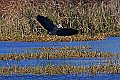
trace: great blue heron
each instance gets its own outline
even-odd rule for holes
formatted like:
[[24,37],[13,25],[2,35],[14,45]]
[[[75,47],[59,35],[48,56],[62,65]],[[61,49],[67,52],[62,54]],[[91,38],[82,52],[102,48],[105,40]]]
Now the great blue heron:
[[39,15],[37,17],[37,21],[40,22],[43,27],[47,30],[49,35],[53,35],[62,36],[69,36],[73,35],[78,34],[78,30],[77,30],[70,28],[64,28],[60,25],[56,26],[58,25],[53,24],[53,22],[52,22],[46,17]]

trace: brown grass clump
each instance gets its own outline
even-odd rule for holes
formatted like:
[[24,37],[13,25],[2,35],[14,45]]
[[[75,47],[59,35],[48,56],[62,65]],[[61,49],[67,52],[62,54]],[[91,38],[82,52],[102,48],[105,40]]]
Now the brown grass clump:
[[31,53],[17,54],[0,54],[0,60],[18,60],[16,61],[24,59],[26,60],[35,59],[47,59],[50,60],[48,59],[61,58],[96,58],[100,57],[103,58],[108,59],[112,57],[118,57],[116,56],[118,55],[107,52],[106,53],[102,52],[96,52],[98,51],[92,52],[86,52],[78,51],[72,50],[74,51],[67,51],[53,52],[47,52],[35,53]]
[[[119,0],[109,0],[105,1],[91,0],[92,1],[86,0],[87,1],[81,0],[73,0],[69,1],[65,0],[55,0],[57,1],[49,0],[26,0],[28,1],[20,0],[2,0],[0,3],[0,41],[6,40],[9,41],[50,41],[52,40],[48,37],[43,40],[41,37],[46,37],[46,30],[44,30],[42,26],[36,21],[36,16],[39,14],[44,16],[48,16],[57,26],[57,24],[61,24],[65,27],[68,27],[78,29],[79,31],[79,35],[78,35],[76,40],[72,37],[67,37],[67,40],[65,41],[72,41],[91,40],[97,40],[102,39],[99,37],[102,37],[103,40],[102,34],[109,36],[120,36],[119,32],[120,30],[120,19],[118,10],[119,11],[120,11]],[[63,37],[59,37],[58,39],[57,37],[57,41],[64,41]],[[100,33],[102,35],[100,36],[99,35]],[[91,37],[93,38],[89,38],[89,36]],[[81,38],[82,36],[83,38],[83,39]],[[83,37],[86,36],[88,37]]]
[[1,67],[0,70],[0,75],[9,75],[16,74],[18,75],[21,74],[19,75],[23,74],[21,75],[28,74],[32,74],[47,75],[52,75],[67,74],[76,74],[91,73],[88,75],[99,75],[101,73],[105,74],[106,73],[115,74],[120,73],[120,68],[119,70],[120,65],[112,65],[106,64],[108,65],[102,65],[92,66],[86,67],[88,66],[71,66],[67,65],[59,66],[49,65],[45,66],[29,67],[24,66],[26,67],[19,66],[5,67]]
[[39,52],[35,53],[26,53],[20,54],[22,53],[18,53],[14,54],[16,53],[6,54],[0,54],[0,60],[18,60],[16,61],[20,60],[25,59],[25,60],[36,59],[46,59],[50,60],[48,59],[61,58],[99,58],[97,57],[108,59],[114,57],[119,58],[119,54],[117,53],[113,53],[115,54],[108,52],[101,52],[97,50],[96,51],[92,51],[92,48],[86,45],[84,46],[76,46],[72,47],[70,46],[66,46],[58,48],[50,48],[52,47],[43,48],[45,47],[41,48],[33,48],[30,50],[39,50]]

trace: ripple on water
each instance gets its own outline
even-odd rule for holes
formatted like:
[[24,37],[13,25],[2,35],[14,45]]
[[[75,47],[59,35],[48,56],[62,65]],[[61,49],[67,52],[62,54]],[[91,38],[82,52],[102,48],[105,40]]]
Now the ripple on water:
[[120,80],[120,74],[102,74],[98,76],[91,76],[89,75],[90,76],[86,75],[77,74],[79,75],[74,74],[73,76],[73,74],[61,75],[63,74],[59,75],[34,75],[28,74],[30,75],[19,75],[5,76],[0,76],[0,80]]

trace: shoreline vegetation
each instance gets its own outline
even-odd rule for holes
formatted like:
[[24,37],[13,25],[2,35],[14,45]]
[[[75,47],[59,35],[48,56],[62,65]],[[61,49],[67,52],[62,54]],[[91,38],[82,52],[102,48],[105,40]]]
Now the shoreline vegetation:
[[80,74],[86,74],[87,76],[91,76],[91,75],[93,76],[98,75],[98,76],[102,74],[116,74],[120,73],[120,69],[118,68],[120,68],[120,64],[116,65],[108,64],[106,65],[102,65],[92,66],[92,65],[88,67],[89,66],[71,66],[67,65],[59,66],[51,65],[43,66],[39,66],[39,65],[34,67],[30,67],[24,66],[26,67],[19,66],[15,65],[17,66],[7,67],[1,67],[0,70],[0,75],[8,75],[8,76],[16,74],[17,75],[23,75],[28,74],[37,75],[35,74],[40,75],[52,75],[67,74],[77,74],[75,75]]
[[73,0],[69,1],[61,0],[38,0],[40,1],[34,0],[26,0],[28,1],[20,0],[12,0],[6,1],[2,0],[0,3],[0,41],[38,41],[43,42],[52,41],[51,36],[46,35],[47,33],[47,31],[37,22],[36,17],[39,14],[45,16],[47,16],[53,23],[57,25],[60,24],[64,27],[69,28],[73,28],[78,30],[79,32],[79,34],[74,36],[69,36],[64,38],[62,37],[56,37],[56,41],[77,41],[96,40],[102,40],[106,38],[108,36],[120,36],[120,15],[119,13],[120,9],[119,0],[105,0],[107,1],[100,0],[102,1],[94,0],[90,0],[92,1],[86,0]]
[[79,41],[90,41],[101,40],[105,40],[107,36],[108,37],[119,37],[120,36],[120,32],[109,32],[107,33],[101,33],[95,36],[83,35],[81,35],[77,34],[79,35],[67,36],[57,36],[55,35],[51,36],[47,34],[48,35],[39,35],[33,34],[25,35],[24,37],[20,36],[13,35],[15,36],[10,35],[9,37],[5,36],[7,37],[1,36],[0,37],[0,41],[6,41],[21,42],[51,42],[52,41],[53,43],[53,39],[57,42],[64,42]]
[[[37,75],[51,75],[68,74],[75,74],[77,75],[82,74],[82,75],[84,74],[88,76],[93,76],[98,75],[98,76],[102,74],[116,74],[120,73],[119,54],[119,53],[101,52],[97,50],[95,51],[92,50],[92,48],[86,45],[87,46],[77,46],[71,47],[73,46],[68,46],[57,48],[50,47],[44,48],[31,48],[31,50],[36,50],[39,52],[35,53],[26,52],[24,53],[16,53],[4,54],[0,54],[0,61],[5,61],[5,62],[10,60],[17,61],[17,64],[9,65],[9,63],[5,65],[0,67],[0,75],[4,76],[5,75],[9,76],[16,75],[24,75],[28,74]],[[93,65],[92,62],[90,66],[85,65],[77,66],[68,65],[67,63],[63,65],[52,65],[52,63],[50,63],[46,65],[42,65],[39,63],[35,65],[26,66],[22,66],[22,63],[20,63],[20,60],[27,60],[25,61],[32,60],[50,60],[58,59],[61,58],[68,58],[72,59],[79,58],[101,58],[105,60],[105,65],[103,61],[103,64],[101,59],[101,62],[97,65]]]
[[[33,50],[43,51],[44,52],[30,53],[23,53],[5,54],[0,54],[0,61],[5,61],[14,60],[18,62],[18,64],[12,65],[7,64],[6,66],[1,66],[0,69],[0,75],[6,75],[10,76],[15,74],[18,75],[24,75],[28,74],[37,75],[51,75],[68,74],[86,74],[88,76],[93,76],[98,75],[98,76],[102,74],[116,74],[120,73],[119,54],[115,54],[108,52],[102,52],[95,50],[97,51],[92,51],[92,49],[90,47],[86,46],[74,46],[76,47],[64,46],[66,47],[56,48],[50,48],[52,47],[44,48],[34,48]],[[60,58],[72,58],[70,59],[79,58],[101,58],[105,59],[105,64],[101,62],[100,61],[99,65],[93,65],[92,62],[90,66],[84,65],[74,66],[66,64],[59,66],[61,65],[52,65],[51,63],[46,65],[47,66],[42,65],[41,66],[39,62],[37,65],[29,66],[22,66],[22,64],[18,66],[20,60],[24,60],[23,59],[27,61],[28,60],[33,60],[31,59],[40,60],[52,60],[57,59]]]
[[109,52],[100,52],[102,53],[98,52],[99,53],[95,52],[88,52],[84,53],[86,52],[82,52],[68,51],[70,52],[66,51],[68,52],[60,51],[62,52],[47,52],[35,53],[31,53],[17,54],[11,54],[13,53],[9,54],[0,54],[0,60],[17,60],[18,61],[24,59],[24,60],[37,59],[46,59],[47,60],[61,58],[72,58],[70,59],[75,58],[102,58],[109,59],[113,57],[118,57],[119,54],[115,53],[117,54],[113,54]]
[[[103,40],[107,38],[105,37],[112,36],[118,36],[120,37],[120,2],[119,0],[2,0],[0,3],[0,41],[10,41],[37,42],[46,42],[53,41],[53,38],[55,38],[55,41],[61,42],[72,41],[76,41]],[[111,58],[116,59],[117,59],[115,62],[106,64],[107,65],[102,65],[102,64],[94,66],[94,65],[88,66],[90,67],[84,66],[72,66],[65,64],[67,65],[57,66],[53,65],[41,66],[34,67],[30,66],[31,67],[13,66],[0,66],[0,75],[5,75],[20,74],[24,75],[25,74],[35,74],[46,75],[67,74],[83,74],[98,75],[102,73],[106,73],[115,74],[120,73],[120,69],[119,58],[120,57],[119,53],[101,52],[97,51],[99,50],[94,51],[90,48],[86,46],[85,48],[80,48],[80,45],[79,47],[71,48],[67,47],[59,48],[39,48],[38,51],[41,50],[45,51],[48,50],[48,52],[28,53],[21,54],[23,53],[0,54],[0,60],[5,61],[13,60],[17,60],[18,62],[23,59],[27,60],[34,59],[44,59],[65,58],[98,58],[98,57],[107,59],[109,62]],[[47,31],[37,22],[36,17],[39,14],[45,16],[47,16],[53,23],[57,25],[61,24],[63,27],[68,28],[73,28],[78,30],[79,31],[78,35],[68,36],[54,36],[46,35]],[[117,60],[118,64],[115,64]]]
[[33,48],[29,50],[35,50],[38,52],[34,53],[28,52],[27,51],[23,53],[18,53],[20,52],[16,53],[4,54],[0,54],[0,60],[16,60],[18,61],[24,59],[24,60],[37,59],[43,59],[47,60],[61,58],[72,58],[70,59],[75,58],[101,58],[108,59],[108,60],[112,58],[118,59],[120,55],[119,54],[119,53],[102,52],[101,52],[97,50],[93,51],[92,48],[91,48],[88,46],[74,46],[76,47],[64,46],[66,47],[54,48],[49,47],[47,48]]

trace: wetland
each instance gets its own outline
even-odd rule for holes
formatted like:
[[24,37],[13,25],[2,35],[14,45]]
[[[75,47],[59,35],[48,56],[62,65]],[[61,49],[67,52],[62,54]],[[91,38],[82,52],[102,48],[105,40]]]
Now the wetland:
[[[71,80],[99,80],[120,80],[120,8],[120,4],[119,0],[80,0],[7,0],[2,0],[0,3],[0,61],[0,80],[34,80],[64,80],[62,79]],[[35,16],[40,15],[50,18],[48,19],[53,22],[56,26],[61,25],[65,28],[72,28],[77,30],[80,32],[76,35],[70,36],[52,36],[48,35],[46,30],[37,21]],[[59,45],[54,45],[53,39]]]

